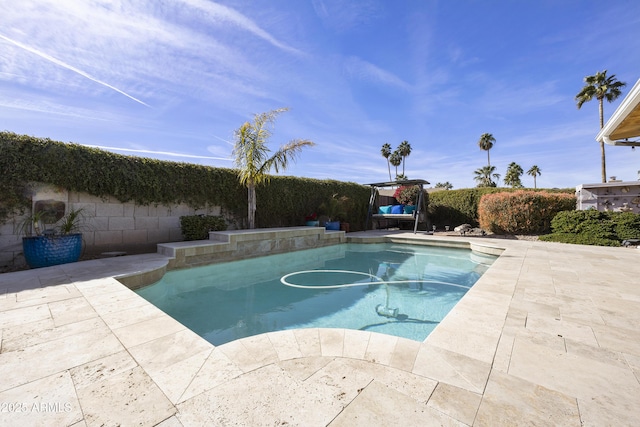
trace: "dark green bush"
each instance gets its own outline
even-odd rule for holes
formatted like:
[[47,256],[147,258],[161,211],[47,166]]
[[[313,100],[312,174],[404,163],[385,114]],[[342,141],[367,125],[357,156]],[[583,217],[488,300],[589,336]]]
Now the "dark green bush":
[[181,229],[183,236],[186,241],[197,240],[207,240],[209,231],[222,231],[228,229],[224,219],[220,216],[202,215],[193,215],[191,216],[180,216]]
[[640,238],[640,214],[628,212],[604,212],[593,210],[569,211],[558,213],[551,222],[552,234],[540,236],[540,240],[592,245],[619,246],[623,240]]
[[640,238],[640,214],[636,214],[631,212],[622,212],[617,217],[615,228],[615,232],[619,240],[636,239]]
[[591,236],[583,234],[559,233],[547,234],[549,235],[540,236],[540,240],[544,241],[553,242],[588,245],[605,246],[620,246],[620,242],[617,240],[608,239]]

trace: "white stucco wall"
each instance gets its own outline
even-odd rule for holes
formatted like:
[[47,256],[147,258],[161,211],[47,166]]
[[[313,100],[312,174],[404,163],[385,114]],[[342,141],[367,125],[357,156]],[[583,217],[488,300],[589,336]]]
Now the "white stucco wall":
[[596,184],[585,184],[581,185],[576,188],[577,205],[579,210],[596,209],[600,211],[628,211],[636,213],[640,213],[640,181],[622,181],[618,182],[611,182]]

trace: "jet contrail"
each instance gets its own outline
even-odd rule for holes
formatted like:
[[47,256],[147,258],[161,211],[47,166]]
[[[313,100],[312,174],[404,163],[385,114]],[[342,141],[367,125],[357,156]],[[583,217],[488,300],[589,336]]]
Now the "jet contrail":
[[78,69],[34,48],[28,46],[0,34],[0,38],[9,42],[27,51],[37,55],[47,60],[74,72],[92,81],[109,88],[141,104],[145,106],[150,107],[149,105],[142,101],[113,86],[93,77],[90,75]]
[[146,150],[132,149],[102,146],[95,145],[79,144],[87,147],[108,150],[120,151],[141,153],[152,154],[164,155],[176,157],[194,158],[201,159],[222,160],[231,161],[231,158],[216,157],[212,157],[195,155],[183,154],[168,152]]

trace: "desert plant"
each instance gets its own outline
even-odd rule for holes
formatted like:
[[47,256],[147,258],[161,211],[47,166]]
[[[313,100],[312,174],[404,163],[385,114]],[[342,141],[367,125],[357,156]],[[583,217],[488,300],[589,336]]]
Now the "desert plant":
[[50,210],[41,210],[33,212],[29,215],[25,216],[23,220],[18,224],[17,233],[28,237],[33,236],[40,236],[44,235],[53,236],[59,235],[61,236],[80,232],[86,219],[86,212],[83,207],[79,209],[70,209],[68,213],[63,216],[59,221],[53,221],[54,215]]

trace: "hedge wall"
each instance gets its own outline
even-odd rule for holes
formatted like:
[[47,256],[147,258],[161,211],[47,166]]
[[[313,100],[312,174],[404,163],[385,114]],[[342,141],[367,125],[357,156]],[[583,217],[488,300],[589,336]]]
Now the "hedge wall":
[[[463,224],[469,224],[475,227],[479,225],[478,214],[478,205],[483,195],[488,194],[507,192],[522,191],[522,189],[486,187],[476,188],[453,190],[443,190],[430,192],[430,198],[428,210],[432,223],[440,227],[447,225],[454,227]],[[544,191],[552,193],[562,193],[575,194],[575,189],[527,189],[530,191]]]
[[575,196],[569,194],[527,191],[522,190],[513,192],[504,192],[484,195],[479,202],[478,213],[480,228],[498,234],[541,234],[551,232],[551,222],[558,212],[575,210],[576,202]]
[[[238,183],[236,170],[122,155],[70,143],[66,143],[7,132],[0,132],[0,170],[3,176],[0,182],[0,223],[5,221],[12,215],[30,206],[30,196],[28,182],[40,182],[54,185],[76,192],[83,192],[100,197],[113,197],[122,202],[132,201],[138,204],[173,204],[184,203],[194,208],[200,208],[207,205],[221,206],[225,212],[235,218],[240,227],[246,223],[247,209],[247,190]],[[336,194],[348,196],[354,208],[349,210],[348,220],[352,223],[351,229],[363,229],[370,190],[362,185],[329,180],[325,181],[291,177],[273,176],[269,184],[257,187],[257,213],[256,220],[259,227],[303,225],[305,216],[316,211],[322,202]]]

